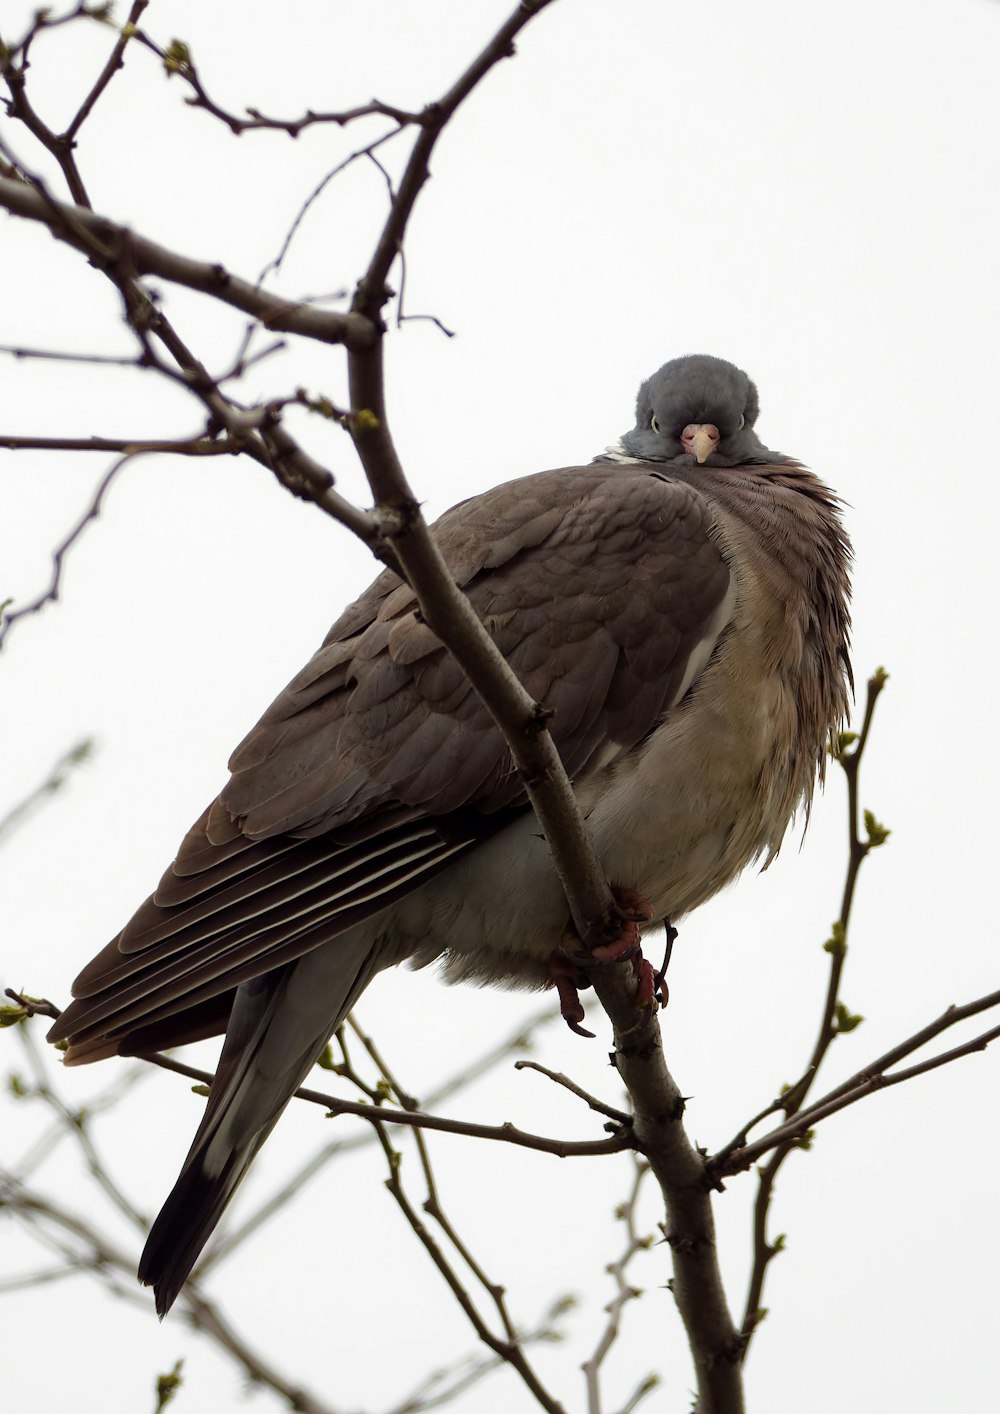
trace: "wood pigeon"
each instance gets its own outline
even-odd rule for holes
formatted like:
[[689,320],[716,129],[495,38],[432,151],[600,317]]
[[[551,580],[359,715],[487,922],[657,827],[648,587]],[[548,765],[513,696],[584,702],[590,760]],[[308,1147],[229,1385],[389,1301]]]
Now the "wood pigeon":
[[[528,988],[548,985],[569,911],[505,741],[459,668],[422,619],[408,584],[388,570],[336,622],[322,645],[233,754],[229,783],[191,829],[154,894],[75,981],[74,1000],[49,1033],[72,1063],[147,1052],[226,1032],[205,1114],[176,1184],[152,1229],[139,1270],[162,1316],[171,1305],[253,1158],[337,1027],[377,972],[406,959],[418,967],[440,960],[445,978]],[[699,355],[669,361],[640,386],[634,427],[592,463],[523,477],[460,503],[437,521],[435,535],[457,581],[528,692],[551,710],[551,729],[609,881],[642,897],[648,918],[676,920],[721,889],[752,861],[774,857],[796,807],[808,803],[830,739],[848,708],[848,544],[834,495],[802,464],[765,448],[755,432],[759,395],[747,375],[725,360]]]

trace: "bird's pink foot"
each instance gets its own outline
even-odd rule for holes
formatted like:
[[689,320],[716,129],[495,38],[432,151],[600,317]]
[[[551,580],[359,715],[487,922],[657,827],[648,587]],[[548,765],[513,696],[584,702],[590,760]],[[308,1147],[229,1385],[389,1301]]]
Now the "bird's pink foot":
[[612,885],[612,891],[620,913],[625,921],[617,937],[592,949],[585,948],[571,921],[567,923],[560,940],[560,951],[567,956],[585,963],[592,961],[611,963],[636,954],[640,948],[641,940],[639,924],[651,921],[653,917],[652,905],[634,889]]
[[657,999],[657,974],[650,963],[640,954],[633,956],[633,967],[638,979],[636,998],[637,1005],[643,1007],[652,1006]]
[[653,914],[652,907],[645,898],[633,889],[612,885],[612,891],[624,922],[618,937],[591,949],[585,948],[571,922],[563,931],[559,949],[549,962],[549,977],[559,996],[561,1013],[572,1030],[587,1037],[593,1034],[580,1026],[585,1014],[579,996],[579,988],[590,984],[585,968],[593,963],[608,964],[627,958],[631,959],[638,979],[637,1002],[642,1007],[652,1005],[656,997],[658,978],[652,967],[642,956],[640,924],[651,921]]
[[555,952],[548,963],[549,978],[559,997],[561,1014],[571,1030],[582,1036],[593,1039],[595,1034],[580,1025],[585,1017],[585,1012],[579,997],[579,988],[591,985],[585,973],[571,959],[560,952]]

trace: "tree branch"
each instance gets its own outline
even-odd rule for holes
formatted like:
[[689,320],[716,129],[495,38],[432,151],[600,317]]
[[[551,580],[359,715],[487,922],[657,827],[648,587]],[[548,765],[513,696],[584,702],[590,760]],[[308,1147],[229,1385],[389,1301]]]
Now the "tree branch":
[[[64,1244],[58,1247],[68,1271],[90,1271],[103,1279],[117,1295],[132,1298],[146,1306],[145,1302],[133,1285],[135,1258],[100,1234],[93,1224],[77,1216],[57,1203],[25,1189],[14,1176],[0,1171],[0,1208],[6,1207],[33,1225],[52,1225],[84,1248]],[[269,1388],[285,1400],[291,1409],[303,1414],[335,1414],[333,1408],[291,1380],[267,1361],[229,1325],[215,1304],[205,1297],[195,1282],[188,1281],[179,1299],[184,1317],[192,1328],[208,1335],[238,1363],[249,1380]],[[119,1275],[129,1278],[129,1286],[123,1286],[118,1280]]]
[[[245,132],[262,130],[281,131],[296,139],[304,129],[316,125],[334,125],[342,128],[360,119],[371,116],[387,116],[398,124],[399,129],[413,125],[422,125],[427,119],[424,113],[407,110],[372,99],[369,103],[336,112],[316,112],[310,109],[300,117],[292,119],[273,118],[250,106],[243,110],[246,116],[225,109],[210,97],[192,56],[190,46],[180,41],[175,41],[165,50],[147,34],[140,32],[135,38],[159,58],[170,77],[175,77],[186,83],[191,91],[185,102],[190,107],[203,110],[224,124],[234,136],[242,136]],[[143,8],[149,0],[142,0]]]
[[721,1154],[710,1161],[712,1169],[721,1176],[743,1171],[770,1150],[800,1143],[814,1125],[869,1095],[907,1081],[971,1054],[983,1051],[1000,1036],[1000,1026],[995,1026],[963,1043],[900,1071],[888,1073],[889,1068],[947,1030],[972,1016],[1000,1006],[1000,991],[994,991],[961,1006],[951,1005],[936,1019],[857,1072],[811,1105],[798,1111],[783,1124],[757,1140]]
[[116,73],[124,67],[124,52],[130,40],[135,37],[135,29],[150,0],[134,0],[127,19],[120,30],[117,40],[103,69],[72,119],[63,136],[66,141],[74,143],[81,129]]
[[94,745],[92,738],[83,738],[68,750],[62,753],[42,783],[0,817],[0,841],[6,835],[11,833],[29,817],[36,809],[64,786],[71,772],[90,758],[93,753]]
[[[201,1273],[216,1264],[257,1229],[294,1194],[298,1192],[334,1158],[376,1139],[374,1132],[370,1130],[353,1138],[335,1140],[324,1145],[280,1190],[267,1200],[239,1226],[229,1230],[211,1246],[199,1265]],[[472,1062],[462,1065],[462,1069],[426,1095],[425,1108],[430,1109],[480,1078],[514,1050],[526,1047],[531,1032],[540,1024],[554,1019],[559,1014],[547,1009],[531,1018],[513,1034]]]
[[565,1075],[555,1072],[536,1062],[525,1060],[515,1062],[515,1070],[531,1070],[544,1075],[555,1083],[584,1101],[591,1109],[608,1117],[619,1125],[631,1125],[631,1116],[625,1112],[608,1105],[583,1089]]
[[105,496],[114,480],[127,463],[141,453],[133,450],[126,450],[124,455],[114,464],[101,480],[86,510],[53,553],[50,579],[44,590],[21,607],[9,611],[4,605],[0,610],[0,648],[1,650],[11,629],[16,622],[41,610],[46,604],[57,602],[60,593],[65,556],[91,523],[99,518]]
[[651,1007],[637,1016],[632,984],[616,967],[593,971],[594,989],[613,1022],[615,1047],[611,1058],[628,1090],[633,1106],[636,1147],[647,1159],[663,1195],[666,1211],[664,1235],[671,1249],[673,1269],[672,1291],[682,1318],[693,1357],[698,1389],[697,1414],[740,1414],[744,1407],[740,1369],[742,1342],[729,1311],[719,1267],[710,1194],[712,1186],[702,1153],[692,1145],[681,1123],[686,1103],[664,1060],[657,1014]]
[[193,260],[143,237],[107,217],[78,206],[71,206],[48,199],[32,184],[7,177],[0,177],[0,205],[14,215],[45,225],[54,237],[90,257],[93,241],[113,250],[127,250],[137,276],[151,275],[203,293],[250,314],[269,330],[292,333],[325,343],[364,348],[375,336],[370,322],[361,315],[324,310],[272,294],[228,272],[221,263]]
[[[628,1132],[619,1132],[601,1140],[583,1141],[565,1141],[528,1133],[509,1123],[492,1126],[450,1119],[413,1110],[388,1108],[384,1105],[358,1103],[307,1087],[300,1087],[294,1093],[295,1098],[324,1107],[329,1117],[351,1115],[374,1123],[450,1133],[511,1144],[564,1158],[618,1153],[634,1147]],[[212,1081],[212,1074],[190,1066],[168,1055],[157,1054],[142,1058],[155,1065],[207,1085]]]
[[[600,1390],[600,1372],[603,1364],[619,1335],[623,1308],[643,1293],[626,1281],[628,1265],[639,1251],[649,1250],[654,1236],[640,1236],[636,1225],[636,1208],[642,1181],[650,1169],[636,1157],[631,1191],[627,1199],[621,1204],[617,1215],[626,1228],[626,1240],[622,1254],[605,1268],[614,1280],[616,1289],[615,1296],[605,1308],[608,1320],[599,1338],[593,1354],[582,1364],[587,1390],[587,1414],[602,1414]],[[649,1375],[642,1381],[637,1392],[640,1399],[659,1383],[657,1375]],[[635,1407],[639,1400],[633,1396],[631,1407]]]
[[[522,688],[454,582],[427,527],[401,467],[387,424],[380,336],[370,348],[348,350],[352,434],[378,507],[399,516],[398,528],[387,532],[426,622],[451,651],[504,734],[550,848],[578,936],[591,948],[620,936],[624,921],[593,851],[571,787],[544,724],[547,713]],[[665,1065],[655,1011],[637,1012],[633,971],[626,963],[594,969],[594,987],[615,1028],[614,1060],[634,1102],[636,1139],[663,1190],[674,1269],[674,1291],[691,1346],[698,1384],[700,1414],[739,1414],[744,1405],[739,1364],[742,1345],[726,1304],[716,1253],[708,1184],[702,1156],[692,1147],[682,1127],[683,1099]],[[404,235],[442,126],[490,69],[509,54],[513,38],[537,6],[519,8],[437,106],[441,124],[426,126],[417,138],[371,262],[357,289],[352,309],[376,322],[389,295],[385,280]]]
[[[861,840],[858,787],[861,760],[869,738],[875,704],[889,676],[880,667],[868,681],[865,712],[860,734],[843,733],[835,756],[845,773],[848,784],[848,863],[839,917],[825,947],[830,956],[830,970],[818,1036],[808,1063],[799,1080],[749,1122],[730,1144],[709,1161],[708,1170],[715,1178],[730,1171],[736,1155],[750,1152],[745,1140],[750,1129],[774,1112],[783,1111],[789,1124],[774,1131],[774,1143],[767,1143],[760,1153],[776,1150],[760,1172],[754,1215],[754,1258],[741,1328],[744,1358],[754,1331],[766,1313],[761,1303],[766,1271],[782,1246],[767,1239],[767,1224],[776,1178],[789,1153],[800,1145],[808,1127],[799,1114],[827,1052],[838,1035],[855,1027],[860,1019],[850,1016],[840,999],[840,985],[846,956],[848,927],[860,867],[872,849],[882,844],[888,833],[869,815],[864,816],[869,838]],[[749,1166],[741,1161],[736,1168]]]

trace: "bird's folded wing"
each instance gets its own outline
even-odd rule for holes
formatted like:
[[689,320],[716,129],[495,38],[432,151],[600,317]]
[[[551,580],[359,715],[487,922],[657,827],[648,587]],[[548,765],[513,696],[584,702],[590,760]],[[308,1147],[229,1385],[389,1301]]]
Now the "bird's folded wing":
[[[224,1014],[211,998],[320,944],[406,893],[525,806],[525,794],[504,740],[459,667],[420,617],[411,589],[388,571],[335,624],[324,644],[254,728],[231,759],[232,780],[192,829],[153,896],[76,980],[74,1001],[52,1034],[73,1039],[80,1060],[105,1053],[137,1035],[171,1036],[163,1020],[179,1013],[176,1035],[205,1034]],[[531,695],[552,709],[551,732],[571,779],[624,753],[650,732],[704,664],[723,625],[731,575],[710,533],[711,509],[692,487],[666,479],[650,465],[620,466],[573,467],[509,483],[452,509],[434,527],[445,558],[489,632]]]

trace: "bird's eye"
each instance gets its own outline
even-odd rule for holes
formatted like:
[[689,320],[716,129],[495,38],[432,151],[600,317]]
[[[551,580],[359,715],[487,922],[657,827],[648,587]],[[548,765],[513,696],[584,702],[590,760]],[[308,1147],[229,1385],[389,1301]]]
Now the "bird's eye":
[[659,433],[661,431],[659,421],[654,413],[651,418],[650,425],[651,430],[655,433]]
[[745,425],[745,416],[741,415],[738,426],[738,430],[742,430]]

